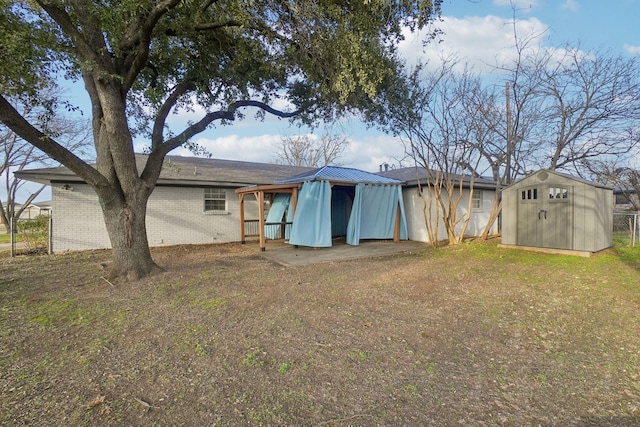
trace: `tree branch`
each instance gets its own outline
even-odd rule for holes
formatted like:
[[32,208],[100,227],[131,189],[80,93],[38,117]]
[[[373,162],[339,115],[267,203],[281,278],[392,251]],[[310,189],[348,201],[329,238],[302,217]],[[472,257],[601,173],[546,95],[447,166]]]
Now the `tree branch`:
[[154,151],[163,143],[163,130],[168,116],[180,97],[190,91],[194,89],[194,84],[191,82],[184,82],[177,85],[175,89],[163,103],[156,116],[152,132],[151,143],[151,150]]
[[56,141],[33,126],[23,118],[20,114],[4,97],[0,95],[0,121],[2,122],[20,137],[27,141],[57,161],[65,165],[72,171],[82,178],[98,192],[102,188],[110,188],[109,182],[99,172]]
[[231,104],[227,110],[222,110],[206,114],[201,120],[193,124],[179,134],[162,143],[157,145],[150,155],[143,172],[140,177],[147,185],[151,185],[159,175],[164,157],[172,150],[180,146],[186,142],[192,137],[202,132],[213,122],[217,120],[227,120],[231,121],[235,120],[235,114],[238,109],[245,107],[255,107],[281,118],[290,118],[302,113],[302,109],[291,112],[286,112],[275,109],[263,102],[252,100],[240,100]]
[[123,95],[127,93],[134,83],[141,70],[147,65],[150,43],[153,30],[161,18],[168,12],[176,7],[182,0],[164,0],[157,4],[149,13],[141,24],[131,26],[120,47],[125,52],[134,50],[125,61],[124,79],[122,85],[122,91]]
[[204,23],[196,24],[194,28],[197,31],[216,30],[221,28],[234,27],[242,27],[243,23],[239,21],[235,20],[230,20],[225,22],[219,23]]

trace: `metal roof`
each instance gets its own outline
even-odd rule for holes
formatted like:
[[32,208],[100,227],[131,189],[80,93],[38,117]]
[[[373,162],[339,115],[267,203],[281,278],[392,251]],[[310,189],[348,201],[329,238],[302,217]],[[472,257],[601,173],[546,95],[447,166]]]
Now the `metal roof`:
[[299,174],[283,180],[276,181],[277,184],[283,184],[317,180],[332,181],[351,183],[385,184],[400,185],[403,181],[352,168],[339,167],[335,166],[325,166],[323,167]]

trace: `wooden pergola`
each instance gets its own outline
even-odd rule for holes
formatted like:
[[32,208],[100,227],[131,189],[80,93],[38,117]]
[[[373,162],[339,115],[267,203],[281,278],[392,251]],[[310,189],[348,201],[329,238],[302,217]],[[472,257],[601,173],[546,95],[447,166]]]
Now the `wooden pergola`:
[[[241,243],[245,243],[247,237],[259,237],[259,246],[261,251],[266,251],[266,242],[265,225],[282,225],[282,233],[285,230],[288,223],[284,222],[273,223],[271,224],[266,222],[264,205],[265,200],[269,200],[272,203],[276,194],[291,194],[291,199],[289,207],[292,218],[296,209],[298,198],[298,192],[302,185],[302,182],[294,183],[267,185],[258,185],[240,188],[234,191],[239,195],[240,213],[240,237]],[[247,223],[256,221],[249,221],[245,220],[245,195],[253,194],[258,204],[258,229],[257,233],[247,233]],[[400,242],[400,210],[399,206],[396,210],[393,242]],[[332,181],[331,184],[332,189],[335,185],[350,186],[355,186],[355,183],[349,182]]]
[[[266,222],[264,207],[265,200],[272,202],[276,194],[291,194],[290,208],[293,214],[296,208],[297,202],[298,191],[303,183],[291,183],[289,184],[261,185],[239,188],[234,191],[239,195],[240,213],[240,233],[241,243],[245,243],[247,237],[259,237],[260,250],[265,252],[266,244],[265,228]],[[246,231],[245,210],[244,197],[249,194],[253,194],[258,204],[258,234],[248,234]]]

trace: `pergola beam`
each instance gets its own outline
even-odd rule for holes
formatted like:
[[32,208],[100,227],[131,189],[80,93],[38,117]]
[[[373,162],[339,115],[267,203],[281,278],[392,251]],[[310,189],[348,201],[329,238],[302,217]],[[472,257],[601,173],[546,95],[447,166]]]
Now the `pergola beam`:
[[245,208],[244,197],[248,194],[253,194],[258,203],[259,243],[261,252],[266,250],[266,242],[265,225],[266,219],[264,206],[265,196],[267,194],[272,202],[274,195],[280,193],[291,194],[291,200],[289,208],[294,214],[297,203],[297,193],[302,184],[300,183],[295,183],[291,184],[260,185],[240,188],[234,191],[239,195],[240,209],[240,234],[241,242],[245,243],[246,238],[245,221]]

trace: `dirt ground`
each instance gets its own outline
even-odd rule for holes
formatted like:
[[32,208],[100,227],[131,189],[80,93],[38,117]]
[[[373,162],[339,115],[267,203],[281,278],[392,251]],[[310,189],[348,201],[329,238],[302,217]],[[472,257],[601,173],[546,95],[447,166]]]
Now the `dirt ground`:
[[500,247],[495,242],[417,251],[405,254],[286,267],[262,257],[256,246],[235,244],[157,248],[152,254],[165,271],[134,284],[107,282],[100,264],[109,260],[109,251],[83,252],[49,256],[8,258],[0,255],[0,426],[485,426],[640,426],[640,249],[608,252],[594,258],[534,254]]

